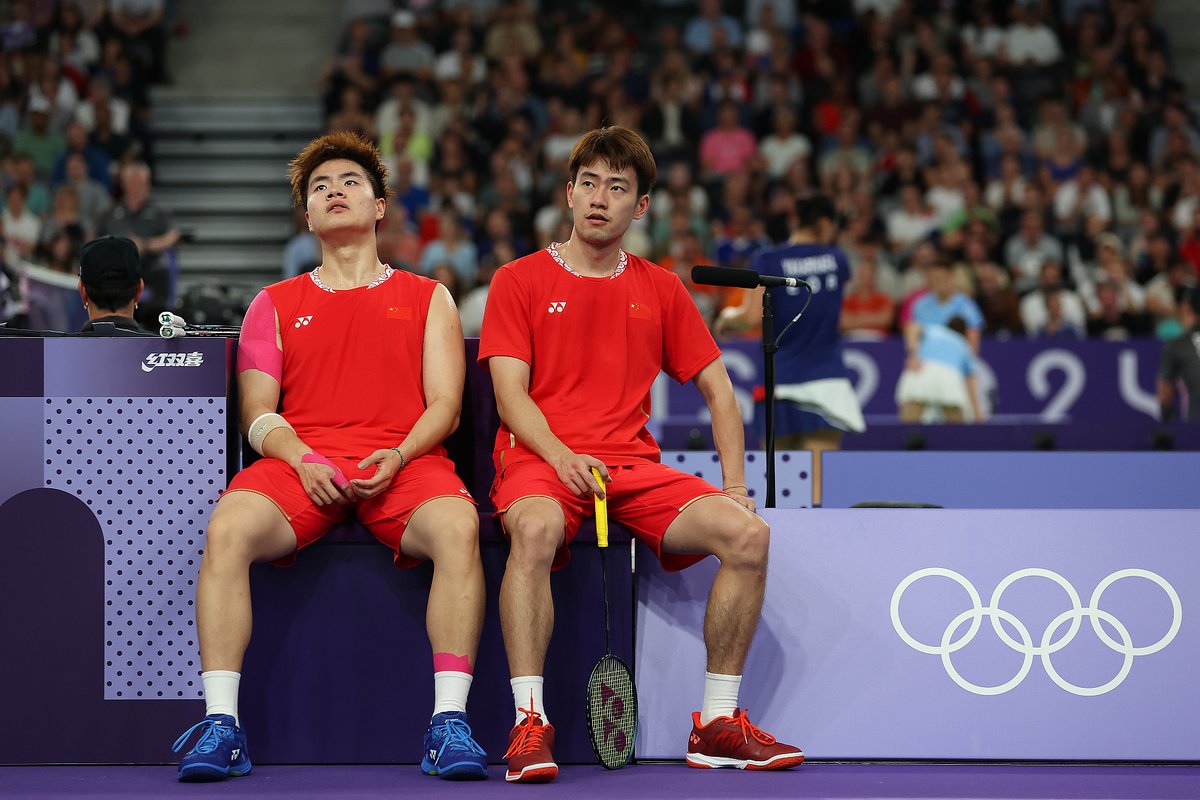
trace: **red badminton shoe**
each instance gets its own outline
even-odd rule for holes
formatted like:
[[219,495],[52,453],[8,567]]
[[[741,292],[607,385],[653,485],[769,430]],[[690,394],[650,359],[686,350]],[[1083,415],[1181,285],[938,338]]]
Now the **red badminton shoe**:
[[554,729],[552,725],[543,723],[541,714],[528,709],[519,709],[525,713],[526,717],[521,723],[513,727],[510,733],[510,745],[505,757],[508,763],[505,778],[507,782],[532,783],[544,783],[554,781],[558,774],[558,767],[553,758]]
[[699,712],[693,712],[693,729],[689,738],[686,761],[689,766],[699,768],[732,768],[754,770],[782,770],[800,765],[804,760],[803,751],[798,747],[783,743],[750,722],[744,710],[736,710],[732,716],[717,717],[705,725],[701,725]]

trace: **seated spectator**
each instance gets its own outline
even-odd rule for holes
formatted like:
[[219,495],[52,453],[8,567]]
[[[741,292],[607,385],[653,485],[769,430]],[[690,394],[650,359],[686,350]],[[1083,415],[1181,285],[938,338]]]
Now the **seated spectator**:
[[32,158],[36,175],[39,180],[48,180],[52,173],[55,162],[66,149],[66,142],[62,135],[50,126],[50,118],[52,107],[49,101],[41,97],[35,97],[30,100],[28,107],[28,122],[17,134],[13,142],[13,150],[28,154]]
[[[11,182],[23,184],[27,191],[26,206],[30,213],[40,217],[47,213],[51,204],[51,197],[47,183],[39,180],[36,176],[33,160],[27,153],[18,152],[11,155],[12,171]],[[5,185],[11,181],[5,176]]]
[[374,140],[376,136],[372,114],[367,112],[362,91],[354,85],[347,85],[341,91],[337,109],[327,118],[327,130],[331,132],[342,131],[350,131],[370,140]]
[[[110,160],[110,172],[119,168],[130,159],[136,157],[139,147],[130,137],[116,131],[113,127],[113,117],[110,108],[106,106],[101,106],[95,109],[95,125],[90,134],[89,139],[90,143],[104,152]],[[115,172],[110,183],[115,184]]]
[[58,60],[49,56],[42,62],[40,71],[29,89],[30,100],[41,98],[47,101],[51,108],[51,128],[61,132],[73,116],[79,103],[79,94],[74,82],[62,74]]
[[1013,277],[1013,287],[1020,295],[1038,286],[1039,276],[1044,265],[1051,262],[1060,265],[1064,262],[1065,254],[1061,242],[1055,237],[1045,231],[1043,218],[1041,214],[1035,211],[1029,211],[1022,215],[1019,231],[1008,239],[1004,248],[1004,262]]
[[524,0],[508,0],[499,4],[490,25],[488,25],[483,46],[483,53],[488,60],[497,62],[508,56],[514,56],[525,62],[533,61],[542,51],[543,46],[541,35],[534,20],[534,12]]
[[1114,289],[1118,310],[1140,317],[1144,315],[1146,302],[1145,291],[1133,278],[1131,266],[1125,258],[1123,245],[1115,234],[1104,232],[1095,238],[1096,263],[1091,269],[1083,271],[1084,279],[1076,281],[1090,316],[1101,311],[1101,304],[1095,289],[1101,284],[1106,284]]
[[471,85],[479,84],[486,79],[486,61],[479,53],[475,43],[474,33],[468,25],[455,28],[450,38],[450,48],[438,54],[433,67],[433,77],[440,83],[449,80]]
[[407,75],[420,82],[427,82],[432,78],[436,57],[433,47],[422,39],[417,31],[417,17],[411,10],[402,9],[394,12],[391,18],[390,42],[382,49],[380,56],[380,70],[382,79],[386,82],[399,75]]
[[868,338],[884,338],[894,331],[896,307],[895,300],[879,288],[876,278],[876,265],[873,258],[860,258],[853,267],[851,280],[844,295],[840,320],[842,332],[847,335]]
[[1083,164],[1074,177],[1063,182],[1054,194],[1054,211],[1059,232],[1064,235],[1075,234],[1089,238],[1108,227],[1112,219],[1112,204],[1107,192],[1097,180],[1095,168],[1089,164]]
[[886,215],[886,226],[889,245],[893,251],[902,254],[910,253],[918,243],[927,239],[939,227],[936,211],[928,206],[923,197],[920,188],[915,184],[906,184],[899,190],[900,207]]
[[6,203],[3,212],[0,216],[0,228],[3,232],[4,246],[4,259],[7,264],[14,267],[32,258],[40,239],[42,224],[41,219],[29,211],[26,204],[28,190],[19,182],[10,186],[5,194]]
[[1177,259],[1170,267],[1157,275],[1146,284],[1146,308],[1151,317],[1154,335],[1161,339],[1168,339],[1181,332],[1176,315],[1177,309],[1177,298],[1184,292],[1197,287],[1197,280],[1191,264]]
[[656,260],[660,266],[673,272],[678,276],[696,304],[706,322],[711,326],[721,305],[725,292],[722,287],[696,284],[691,277],[692,267],[709,263],[703,248],[701,237],[694,230],[686,230],[671,240],[669,250]]
[[849,166],[855,176],[860,177],[866,174],[871,165],[870,154],[860,141],[859,130],[859,116],[855,113],[850,113],[840,122],[835,139],[831,145],[822,145],[822,154],[818,157],[817,166],[818,175],[823,185],[843,164]]
[[1130,164],[1128,175],[1113,187],[1112,196],[1115,229],[1124,238],[1132,238],[1138,230],[1143,212],[1160,213],[1163,207],[1163,192],[1162,187],[1153,182],[1151,173],[1147,166],[1138,160]]
[[1133,312],[1128,305],[1121,301],[1121,287],[1109,281],[1104,281],[1095,285],[1093,292],[1093,307],[1088,310],[1087,336],[1113,341],[1125,340],[1135,336],[1147,335],[1150,331],[1149,318],[1146,314]]
[[87,96],[84,102],[79,104],[75,113],[75,118],[90,134],[97,128],[99,116],[103,111],[107,112],[112,133],[123,137],[129,135],[132,110],[128,102],[113,95],[111,81],[104,77],[96,77],[90,82]]
[[717,125],[702,136],[699,148],[699,159],[706,182],[746,171],[757,149],[757,142],[752,132],[741,124],[739,107],[734,101],[726,100],[720,104],[717,113]]
[[809,158],[812,151],[811,143],[802,133],[797,132],[795,114],[790,108],[780,107],[775,110],[773,128],[771,133],[763,138],[759,144],[759,154],[765,161],[767,177],[774,180],[781,180],[795,160]]
[[66,161],[69,155],[77,153],[83,157],[87,166],[87,173],[89,178],[102,186],[107,190],[111,190],[112,178],[110,171],[111,159],[105,151],[89,141],[88,130],[79,121],[73,121],[66,126],[65,133],[66,151],[56,160],[50,179],[55,186],[65,181],[66,175]]
[[743,40],[743,30],[739,20],[723,13],[721,0],[699,0],[697,16],[689,20],[683,31],[683,43],[693,55],[706,56],[713,52],[716,42],[732,48],[741,49]]
[[750,208],[744,205],[730,207],[729,221],[725,224],[715,223],[713,232],[712,247],[718,265],[729,267],[743,267],[748,265],[751,258],[757,251],[772,244],[771,240],[767,237],[762,220],[754,217]]
[[348,85],[357,86],[366,96],[374,96],[379,86],[379,52],[375,43],[370,22],[364,18],[355,18],[349,24],[344,43],[324,68],[318,80],[318,85],[323,97],[324,115],[327,117],[336,111],[343,88]]
[[140,70],[147,74],[153,83],[167,83],[166,62],[166,51],[167,33],[164,18],[164,0],[109,0],[109,21],[133,60],[137,62]]
[[75,195],[78,206],[81,224],[86,231],[93,232],[97,229],[100,218],[112,203],[112,197],[103,185],[91,179],[87,171],[87,166],[83,156],[77,152],[67,155],[64,167],[64,182],[60,188],[69,188]]
[[458,308],[464,336],[471,337],[480,335],[484,313],[492,279],[498,268],[516,259],[518,255],[507,242],[499,242],[493,251],[481,259],[477,285],[466,293],[462,298]]
[[39,248],[46,245],[59,234],[65,234],[70,241],[74,250],[78,251],[86,241],[92,238],[94,229],[86,225],[80,213],[78,198],[73,189],[67,186],[61,186],[55,192],[51,213],[43,222],[39,242]]
[[438,233],[436,239],[427,243],[421,254],[418,264],[418,271],[441,282],[447,282],[433,273],[440,267],[448,266],[452,268],[457,278],[457,286],[452,287],[447,283],[448,288],[460,288],[473,285],[478,271],[477,249],[474,243],[468,238],[458,215],[454,210],[445,208],[438,216]]
[[1066,336],[1070,338],[1081,338],[1086,328],[1087,313],[1083,301],[1075,291],[1064,288],[1062,271],[1059,262],[1047,261],[1041,266],[1037,288],[1022,297],[1019,308],[1023,327],[1030,338]]
[[984,260],[974,265],[974,272],[976,289],[975,300],[984,318],[983,335],[1001,338],[1006,338],[1023,334],[1023,326],[1020,313],[1020,298],[1011,286],[1007,272],[993,261]]

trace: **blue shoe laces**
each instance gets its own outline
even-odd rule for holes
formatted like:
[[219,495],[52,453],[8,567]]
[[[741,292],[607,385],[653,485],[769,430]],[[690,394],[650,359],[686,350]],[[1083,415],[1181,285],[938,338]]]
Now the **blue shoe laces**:
[[486,757],[486,753],[473,738],[471,729],[468,723],[461,719],[449,719],[433,727],[433,737],[440,739],[444,738],[438,750],[438,757],[451,745],[457,745],[461,748],[482,757]]
[[220,743],[221,735],[217,729],[227,729],[232,736],[233,731],[232,727],[218,724],[216,720],[206,718],[192,726],[177,739],[173,746],[173,752],[179,752],[193,732],[201,728],[206,728],[193,749],[199,753],[212,753]]

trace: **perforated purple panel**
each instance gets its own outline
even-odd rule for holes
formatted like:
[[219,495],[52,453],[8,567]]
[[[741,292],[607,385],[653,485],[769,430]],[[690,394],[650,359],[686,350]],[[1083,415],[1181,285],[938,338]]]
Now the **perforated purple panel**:
[[46,398],[45,433],[45,486],[74,494],[93,510],[105,533],[105,699],[200,698],[198,650],[193,605],[204,531],[210,511],[225,485],[225,398],[116,397],[104,398],[54,398]]
[[[807,451],[777,451],[775,455],[776,463],[776,507],[781,508],[806,508],[812,506],[811,453]],[[714,451],[662,451],[662,463],[701,477],[717,486],[721,486],[722,474],[718,457]],[[765,451],[746,451],[745,475],[749,493],[761,505],[764,501],[766,488]]]

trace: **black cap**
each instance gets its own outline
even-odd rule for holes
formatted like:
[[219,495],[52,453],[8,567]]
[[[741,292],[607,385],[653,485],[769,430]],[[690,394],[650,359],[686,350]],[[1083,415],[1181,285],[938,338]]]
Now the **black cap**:
[[85,286],[119,289],[137,284],[141,276],[141,260],[136,245],[128,238],[113,236],[105,236],[88,242],[83,245],[80,255],[80,277]]

